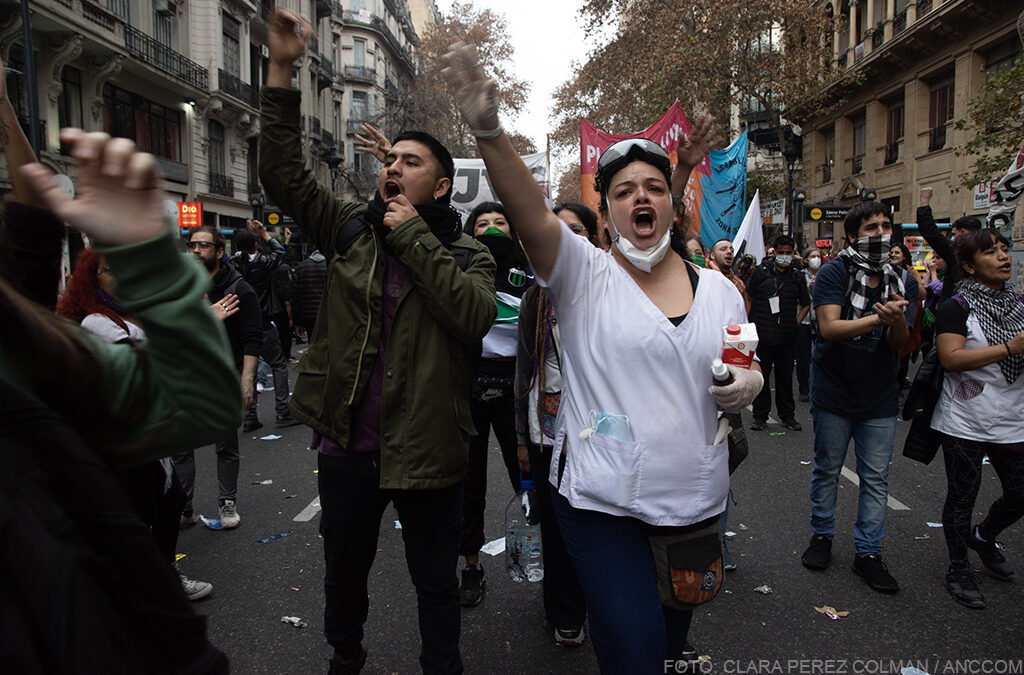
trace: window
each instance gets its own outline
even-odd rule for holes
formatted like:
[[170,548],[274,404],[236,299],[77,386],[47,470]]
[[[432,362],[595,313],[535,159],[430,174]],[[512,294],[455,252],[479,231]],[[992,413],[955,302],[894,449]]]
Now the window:
[[147,152],[172,161],[181,161],[180,142],[181,133],[180,112],[144,98],[126,90],[107,84],[104,88],[104,131],[115,137],[123,137],[133,140],[140,151]]
[[254,136],[248,139],[247,168],[247,175],[248,189],[250,197],[254,194],[259,194],[261,190],[258,175],[258,156],[259,136]]
[[866,119],[865,112],[862,111],[851,118],[852,128],[852,173],[857,174],[863,172],[863,160],[866,148]]
[[835,160],[835,139],[834,128],[830,128],[822,132],[825,155],[823,167],[823,183],[831,182],[832,178],[832,170]]
[[886,143],[884,163],[888,165],[896,162],[898,158],[899,141],[904,137],[904,117],[905,109],[902,94],[898,99],[893,99],[887,103],[886,130]]
[[173,16],[158,11],[154,13],[154,37],[158,43],[172,49],[174,48],[173,35]]
[[217,174],[223,176],[225,173],[225,131],[223,125],[215,120],[210,120],[208,124],[208,148],[209,170],[211,175]]
[[986,78],[1000,71],[1012,67],[1016,61],[1020,58],[1021,52],[1021,42],[1016,36],[1012,36],[991,48],[986,55]]
[[341,55],[342,51],[340,43],[340,35],[334,34],[332,40],[332,62],[336,71],[342,71]]
[[333,104],[333,133],[336,139],[341,138],[341,121],[342,117],[341,110],[341,103],[336,101]]
[[953,91],[954,79],[951,71],[948,76],[935,80],[930,86],[929,115],[929,151],[934,151],[944,148],[946,141],[946,123],[953,118],[954,96]]
[[365,63],[366,44],[365,40],[354,39],[353,64],[358,67],[363,67]]
[[223,22],[223,69],[230,74],[236,77],[240,77],[240,23],[229,15],[225,14],[222,16]]
[[368,108],[368,101],[366,92],[354,91],[351,94],[351,100],[350,117],[353,121],[360,122],[365,121],[369,119]]
[[81,71],[70,66],[65,66],[62,71],[61,80],[62,88],[58,103],[59,123],[61,127],[83,128],[81,88]]

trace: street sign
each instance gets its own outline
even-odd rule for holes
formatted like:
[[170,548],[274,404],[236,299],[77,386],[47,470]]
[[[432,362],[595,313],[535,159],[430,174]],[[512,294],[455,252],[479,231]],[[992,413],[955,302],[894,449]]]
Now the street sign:
[[178,224],[179,228],[193,228],[202,226],[202,212],[203,214],[202,204],[198,202],[178,202]]
[[280,218],[279,214],[273,212],[267,215],[267,220],[270,225],[276,225],[280,222]]
[[837,221],[844,220],[851,207],[828,206],[820,205],[809,205],[805,207],[805,219],[815,221]]

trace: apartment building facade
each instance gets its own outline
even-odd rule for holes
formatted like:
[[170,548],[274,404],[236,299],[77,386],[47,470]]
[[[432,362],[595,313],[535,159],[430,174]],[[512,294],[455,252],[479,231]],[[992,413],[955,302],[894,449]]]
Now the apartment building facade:
[[876,191],[878,199],[892,207],[895,223],[914,223],[920,187],[931,186],[936,192],[931,206],[939,222],[954,220],[962,215],[984,215],[988,209],[962,181],[973,161],[956,153],[974,134],[970,129],[956,129],[955,121],[967,117],[968,101],[976,97],[987,76],[1020,58],[1021,44],[1016,25],[1020,4],[995,0],[829,0],[814,3],[814,10],[843,15],[842,28],[833,36],[834,56],[840,67],[856,69],[862,79],[837,112],[811,120],[803,126],[803,183],[807,192],[804,226],[805,241],[834,239],[834,251],[842,246],[842,221],[828,219],[830,209],[818,208],[815,219],[808,216],[814,207],[833,207],[836,214],[859,201],[864,189]]

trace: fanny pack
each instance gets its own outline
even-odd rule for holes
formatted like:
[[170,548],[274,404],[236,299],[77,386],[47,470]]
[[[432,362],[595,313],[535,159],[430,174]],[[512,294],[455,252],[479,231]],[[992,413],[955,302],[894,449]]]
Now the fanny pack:
[[688,610],[714,599],[721,589],[724,578],[723,556],[719,516],[704,521],[694,530],[672,535],[648,537],[657,573],[659,597],[664,606],[680,610]]

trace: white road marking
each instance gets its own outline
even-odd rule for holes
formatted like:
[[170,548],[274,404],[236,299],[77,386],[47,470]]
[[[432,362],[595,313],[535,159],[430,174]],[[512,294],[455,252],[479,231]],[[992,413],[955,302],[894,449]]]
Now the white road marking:
[[320,497],[318,496],[297,515],[294,517],[293,521],[298,522],[305,522],[309,521],[317,515],[321,511],[320,501]]
[[[888,501],[888,507],[893,510],[902,511],[908,511],[912,509],[890,495],[887,497]],[[843,465],[841,472],[843,476],[849,480],[855,485],[859,486],[859,478],[855,472]]]

